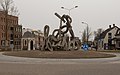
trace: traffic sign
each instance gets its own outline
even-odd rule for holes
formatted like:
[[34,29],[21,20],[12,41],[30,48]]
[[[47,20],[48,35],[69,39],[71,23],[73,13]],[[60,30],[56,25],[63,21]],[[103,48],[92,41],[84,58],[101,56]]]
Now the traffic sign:
[[89,45],[85,44],[83,46],[84,51],[87,51],[89,47],[87,46]]

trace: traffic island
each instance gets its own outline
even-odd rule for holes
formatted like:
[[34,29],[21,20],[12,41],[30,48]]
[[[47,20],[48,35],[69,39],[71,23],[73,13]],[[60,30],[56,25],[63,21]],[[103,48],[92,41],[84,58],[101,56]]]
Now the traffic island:
[[103,52],[112,53],[120,53],[120,50],[99,50],[99,52]]
[[93,51],[85,51],[87,52],[83,51],[51,51],[53,52],[49,51],[12,51],[10,52],[4,52],[3,55],[12,56],[21,57],[36,58],[48,58],[63,59],[75,59],[90,58],[105,58],[116,57],[116,55],[99,52]]

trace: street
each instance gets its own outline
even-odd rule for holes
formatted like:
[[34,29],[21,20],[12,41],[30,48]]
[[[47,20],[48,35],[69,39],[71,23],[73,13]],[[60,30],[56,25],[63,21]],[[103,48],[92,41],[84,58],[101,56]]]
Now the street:
[[89,63],[87,64],[83,64],[85,63],[81,64],[24,64],[8,63],[0,63],[0,75],[120,75],[120,64],[89,64]]

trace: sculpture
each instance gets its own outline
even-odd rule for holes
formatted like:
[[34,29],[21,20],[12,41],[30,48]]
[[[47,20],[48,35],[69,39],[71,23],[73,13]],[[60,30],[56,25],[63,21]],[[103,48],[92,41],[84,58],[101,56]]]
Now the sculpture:
[[[55,29],[52,34],[53,35],[49,35],[49,32],[50,28],[47,24],[44,28],[44,42],[42,46],[41,50],[47,50],[51,51],[58,50],[78,50],[80,47],[80,42],[79,38],[75,37],[74,34],[73,30],[72,29],[72,25],[71,27],[72,20],[70,16],[68,15],[63,15],[62,18],[59,14],[55,13],[55,14],[60,20],[60,25],[59,29]],[[69,36],[66,34],[69,32],[71,36],[70,39]],[[64,22],[66,25],[63,25]],[[66,28],[65,32],[63,29],[65,29]]]

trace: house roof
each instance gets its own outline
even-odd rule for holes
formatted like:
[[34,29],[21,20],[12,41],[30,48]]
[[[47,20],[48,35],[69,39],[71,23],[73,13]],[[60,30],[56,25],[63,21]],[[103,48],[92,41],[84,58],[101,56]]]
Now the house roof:
[[115,35],[116,36],[120,36],[120,29],[119,27]]
[[115,37],[114,36],[113,40],[120,40],[120,28],[118,28],[116,32]]
[[26,31],[23,36],[23,38],[34,38],[35,35],[30,32],[31,31]]
[[119,28],[117,26],[113,26],[113,27],[107,29],[100,34],[101,38],[101,39],[105,38],[106,34],[110,31],[116,27]]

